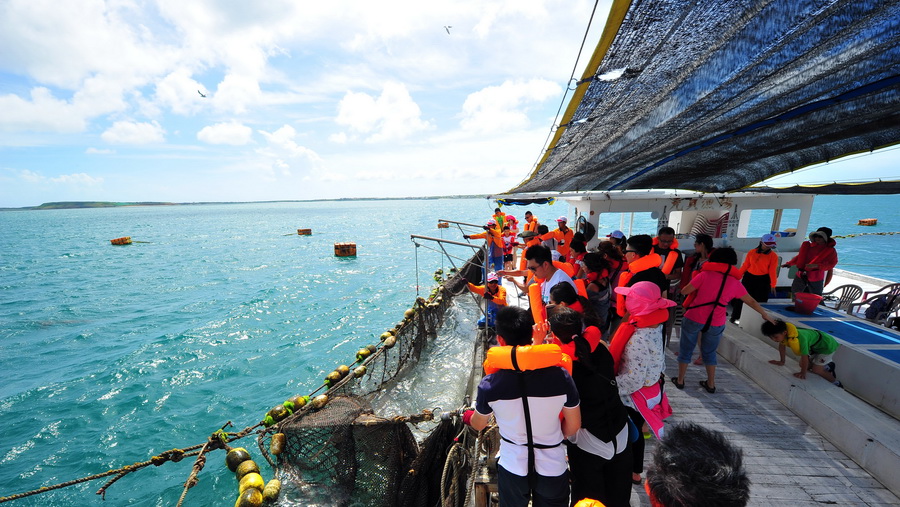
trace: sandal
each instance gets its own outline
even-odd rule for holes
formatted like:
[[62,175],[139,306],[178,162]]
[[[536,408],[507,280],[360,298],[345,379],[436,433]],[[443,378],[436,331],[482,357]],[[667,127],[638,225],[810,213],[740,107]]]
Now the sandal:
[[673,384],[677,389],[682,390],[684,389],[685,385],[683,382],[681,383],[678,382],[677,378],[672,378],[671,380]]
[[699,357],[693,361],[693,364],[699,366],[705,365],[704,364],[702,357]]
[[703,380],[699,382],[700,386],[704,388],[708,393],[712,394],[716,392],[716,387],[710,387],[708,383],[708,380]]

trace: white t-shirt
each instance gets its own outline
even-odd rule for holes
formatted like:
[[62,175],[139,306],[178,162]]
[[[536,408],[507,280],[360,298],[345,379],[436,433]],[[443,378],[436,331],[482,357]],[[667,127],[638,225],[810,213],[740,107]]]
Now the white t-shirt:
[[557,271],[552,275],[550,279],[543,283],[542,288],[542,299],[545,305],[549,304],[550,300],[550,290],[559,283],[567,282],[574,288],[578,290],[572,278],[561,269],[557,269]]

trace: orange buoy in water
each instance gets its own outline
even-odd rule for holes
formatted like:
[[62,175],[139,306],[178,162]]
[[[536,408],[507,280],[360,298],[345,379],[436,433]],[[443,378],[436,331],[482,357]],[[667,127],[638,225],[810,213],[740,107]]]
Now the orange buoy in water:
[[858,225],[863,226],[872,226],[877,225],[877,219],[875,218],[869,218],[867,219],[861,219],[858,221]]
[[299,235],[303,236],[305,235],[307,236],[312,234],[312,230],[310,229],[297,229],[298,236]]
[[357,255],[356,244],[354,243],[334,243],[334,250],[335,256],[340,257],[349,257]]
[[110,241],[112,245],[127,245],[132,244],[132,242],[131,237],[128,236],[112,239]]

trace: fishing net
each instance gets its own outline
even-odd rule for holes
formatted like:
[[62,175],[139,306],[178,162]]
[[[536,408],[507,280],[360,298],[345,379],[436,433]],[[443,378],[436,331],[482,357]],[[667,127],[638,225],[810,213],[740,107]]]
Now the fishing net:
[[[398,324],[393,331],[396,341],[392,347],[383,345],[363,362],[367,369],[366,374],[358,378],[348,375],[327,391],[328,403],[321,409],[304,408],[269,429],[259,437],[260,449],[284,484],[280,505],[396,506],[422,506],[439,504],[441,479],[447,451],[463,427],[457,418],[436,421],[429,411],[413,415],[376,415],[370,403],[374,394],[390,386],[405,370],[414,366],[429,339],[435,336],[455,295],[461,293],[467,279],[480,279],[482,267],[480,255],[475,255],[456,273],[445,281],[429,299],[417,299],[415,316]],[[277,432],[285,434],[285,448],[276,457],[268,453],[271,436]],[[458,489],[455,496],[463,497],[464,481],[455,481],[450,487]],[[410,427],[414,423],[418,432],[426,431],[427,435],[418,443]]]

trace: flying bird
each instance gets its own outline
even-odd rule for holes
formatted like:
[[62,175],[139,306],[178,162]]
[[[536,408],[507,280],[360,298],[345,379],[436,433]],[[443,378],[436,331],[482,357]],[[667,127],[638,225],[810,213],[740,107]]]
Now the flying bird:
[[452,28],[452,26],[449,26],[445,25],[444,27],[446,31],[448,34],[449,36],[450,32],[450,28]]
[[199,90],[197,90],[199,95],[204,98],[208,97]]

